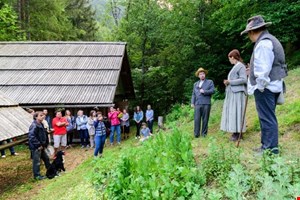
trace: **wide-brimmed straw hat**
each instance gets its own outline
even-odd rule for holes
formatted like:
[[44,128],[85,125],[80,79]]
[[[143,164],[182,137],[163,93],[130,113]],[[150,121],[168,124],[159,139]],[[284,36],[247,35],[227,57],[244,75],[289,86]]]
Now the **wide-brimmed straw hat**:
[[245,30],[241,32],[241,36],[242,35],[249,32],[249,31],[257,29],[265,26],[266,27],[270,26],[273,23],[271,22],[265,22],[262,16],[260,15],[256,15],[258,16],[254,16],[248,19],[247,22],[246,28]]
[[201,67],[195,72],[196,77],[198,77],[200,72],[204,72],[206,76],[208,73],[209,72]]

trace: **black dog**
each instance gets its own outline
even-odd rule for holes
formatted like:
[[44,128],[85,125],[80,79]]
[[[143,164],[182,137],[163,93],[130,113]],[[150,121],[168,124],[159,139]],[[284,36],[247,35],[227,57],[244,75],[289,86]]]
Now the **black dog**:
[[64,171],[65,171],[63,159],[63,155],[65,155],[65,152],[63,151],[58,151],[56,155],[56,157],[53,161],[49,168],[47,169],[46,176],[50,179],[51,179],[58,175],[59,172]]

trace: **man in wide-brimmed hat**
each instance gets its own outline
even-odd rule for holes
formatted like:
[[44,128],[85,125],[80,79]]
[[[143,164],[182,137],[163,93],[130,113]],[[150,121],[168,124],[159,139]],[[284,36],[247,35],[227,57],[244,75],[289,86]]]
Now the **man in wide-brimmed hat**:
[[248,94],[254,94],[257,110],[260,122],[261,133],[261,137],[262,146],[255,150],[262,152],[267,149],[276,154],[278,153],[278,125],[275,110],[278,97],[283,90],[283,78],[287,76],[287,70],[285,62],[285,56],[283,47],[276,37],[272,36],[267,30],[267,28],[272,22],[265,22],[262,16],[258,15],[248,19],[246,29],[240,34],[248,33],[248,36],[253,43],[255,43],[254,48],[250,62],[250,74],[248,84]]
[[196,72],[195,74],[200,80],[195,83],[193,89],[191,103],[191,105],[194,109],[194,134],[197,139],[200,135],[200,130],[201,120],[202,122],[202,129],[201,134],[204,138],[207,134],[208,128],[208,122],[210,113],[211,103],[211,97],[214,92],[214,84],[212,80],[206,79],[206,75],[208,74],[208,71],[202,68],[199,68]]

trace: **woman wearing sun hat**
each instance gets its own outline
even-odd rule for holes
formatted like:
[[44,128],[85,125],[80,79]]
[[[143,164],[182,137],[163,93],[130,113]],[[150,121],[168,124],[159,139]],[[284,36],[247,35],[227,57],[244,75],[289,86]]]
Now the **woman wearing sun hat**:
[[191,101],[191,105],[194,109],[194,135],[197,139],[200,135],[200,127],[202,121],[202,125],[201,136],[205,137],[207,135],[209,118],[211,106],[211,97],[214,92],[214,84],[212,80],[206,79],[206,76],[209,72],[201,67],[196,71],[195,75],[196,75],[200,80],[195,83],[194,84]]

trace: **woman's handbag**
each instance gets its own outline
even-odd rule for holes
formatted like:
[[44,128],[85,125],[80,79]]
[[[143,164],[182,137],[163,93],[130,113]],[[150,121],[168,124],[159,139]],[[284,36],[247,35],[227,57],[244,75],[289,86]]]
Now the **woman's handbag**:
[[123,113],[121,111],[118,115],[118,117],[120,120],[123,116]]
[[279,105],[280,105],[284,104],[285,100],[284,98],[284,94],[286,91],[286,86],[284,80],[283,82],[283,86],[282,90],[279,95],[277,99],[277,100],[276,104]]
[[53,146],[49,145],[48,145],[46,149],[45,147],[45,151],[49,158],[53,156],[54,152],[54,150]]
[[279,105],[280,105],[284,104],[285,100],[284,97],[284,95],[283,91],[281,91],[277,99],[277,100],[276,104]]

